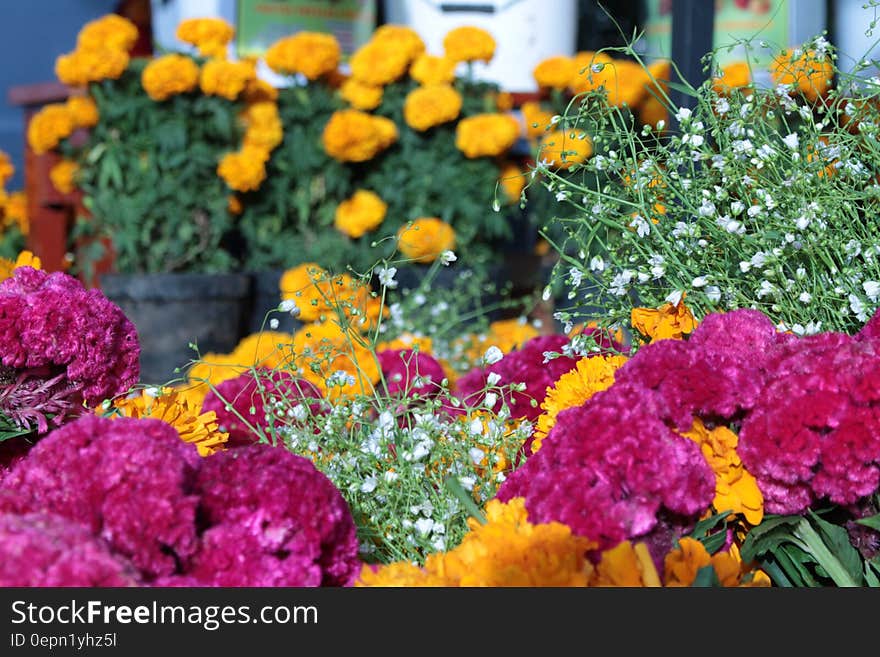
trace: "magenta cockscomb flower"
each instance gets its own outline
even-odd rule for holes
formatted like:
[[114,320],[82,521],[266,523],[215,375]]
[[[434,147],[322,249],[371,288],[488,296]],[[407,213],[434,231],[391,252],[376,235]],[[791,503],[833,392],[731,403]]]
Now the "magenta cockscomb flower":
[[92,406],[128,390],[139,378],[139,347],[136,329],[120,308],[107,299],[99,289],[86,290],[78,280],[62,272],[49,273],[28,267],[14,269],[13,276],[0,283],[0,412],[21,428],[32,428],[43,433],[82,412],[84,404]]
[[377,356],[388,391],[391,396],[398,397],[404,396],[409,397],[417,396],[422,398],[436,396],[441,390],[441,383],[446,376],[442,367],[438,361],[428,354],[409,349],[390,349],[378,352]]
[[204,459],[198,475],[197,487],[201,495],[201,514],[209,529],[204,533],[200,551],[193,560],[193,575],[209,584],[264,586],[351,586],[359,571],[360,565],[355,525],[346,501],[328,478],[307,459],[296,455],[283,448],[262,444],[218,453]]
[[98,538],[85,526],[57,515],[42,513],[18,514],[3,512],[0,516],[0,587],[122,587],[137,586],[140,581],[138,572],[128,561],[113,553],[105,542]]
[[206,394],[202,407],[203,412],[215,411],[220,430],[230,433],[227,445],[231,447],[251,444],[260,441],[260,431],[267,435],[274,428],[297,422],[296,416],[289,417],[287,413],[299,404],[312,416],[324,413],[321,403],[322,394],[315,385],[284,370],[271,370],[267,368],[257,368],[235,378],[222,382]]
[[[500,411],[503,403],[508,404],[512,418],[535,421],[541,412],[540,406],[546,395],[547,388],[552,386],[561,376],[576,367],[577,359],[566,355],[548,359],[547,353],[561,353],[563,348],[569,341],[565,335],[550,335],[531,338],[519,349],[506,354],[498,361],[483,368],[474,368],[457,382],[456,394],[466,406],[474,407],[484,403],[486,388],[501,387],[493,408],[496,413]],[[525,390],[510,390],[511,384],[525,384]]]
[[770,362],[768,381],[754,410],[743,420],[739,438],[738,452],[745,466],[756,478],[764,497],[766,510],[772,513],[800,513],[818,501],[826,499],[841,505],[852,504],[880,488],[880,341],[854,338],[838,333],[827,333],[806,337],[777,349]]
[[37,442],[24,459],[15,464],[3,479],[0,491],[0,511],[19,513],[49,512],[81,524],[107,543],[114,554],[130,560],[146,579],[174,573],[180,564],[194,553],[197,545],[196,524],[198,497],[192,493],[195,471],[201,460],[194,446],[181,441],[175,429],[160,420],[122,418],[113,420],[92,415],[86,415],[52,432]]
[[[666,412],[663,399],[638,385],[616,383],[610,388],[596,394],[583,405],[562,411],[542,447],[509,477],[499,490],[498,498],[505,502],[514,497],[524,497],[531,522],[559,521],[570,526],[573,532],[599,542],[601,549],[612,547],[624,539],[646,540],[658,560],[711,504],[714,496],[715,477],[696,443],[672,431],[661,419]],[[665,541],[653,540],[660,535]]]

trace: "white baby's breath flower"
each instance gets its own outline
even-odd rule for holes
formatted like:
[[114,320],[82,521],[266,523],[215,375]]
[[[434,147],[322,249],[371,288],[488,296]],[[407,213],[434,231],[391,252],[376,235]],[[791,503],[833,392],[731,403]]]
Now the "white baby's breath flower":
[[295,302],[291,299],[287,299],[281,301],[277,309],[282,312],[289,313],[294,317],[298,317],[301,311]]
[[441,253],[440,260],[442,265],[447,266],[458,259],[456,255],[452,250],[446,250]]
[[379,283],[383,286],[392,289],[396,288],[398,286],[398,282],[394,278],[398,268],[392,267],[382,267],[377,271]]
[[665,297],[665,301],[675,306],[679,305],[684,295],[684,291],[680,290],[675,290]]
[[868,298],[873,302],[877,302],[878,298],[880,295],[880,282],[876,281],[866,281],[861,284]]
[[799,146],[799,137],[797,133],[791,133],[784,137],[783,141],[787,147],[794,151],[798,150]]
[[278,328],[279,324],[279,320],[276,318],[271,318],[269,321],[269,327],[271,330],[275,330]]
[[706,286],[708,281],[707,281],[706,277],[702,276],[698,276],[692,280],[692,286],[695,288],[700,288]]
[[502,359],[504,355],[500,348],[492,344],[486,351],[483,356],[483,361],[487,364],[492,364],[496,363]]
[[501,378],[499,374],[495,372],[491,372],[487,377],[487,381],[488,385],[492,386],[496,385],[500,382]]

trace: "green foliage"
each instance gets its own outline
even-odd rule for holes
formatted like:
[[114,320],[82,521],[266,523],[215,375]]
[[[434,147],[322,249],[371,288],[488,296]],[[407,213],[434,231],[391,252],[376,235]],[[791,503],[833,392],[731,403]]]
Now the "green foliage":
[[7,227],[0,232],[0,258],[14,261],[20,252],[26,248],[26,239],[17,225],[12,225]]
[[[223,154],[238,148],[242,132],[236,118],[243,106],[219,97],[202,95],[199,91],[176,95],[160,103],[150,99],[140,85],[140,74],[146,62],[135,59],[120,79],[91,84],[90,91],[100,113],[99,123],[90,130],[85,145],[63,144],[62,151],[80,161],[79,184],[89,216],[80,218],[73,239],[83,236],[110,238],[117,270],[126,273],[180,272],[184,271],[221,272],[236,269],[238,257],[233,218],[227,207],[228,189],[215,170]],[[94,247],[78,266],[88,268],[102,253]]]

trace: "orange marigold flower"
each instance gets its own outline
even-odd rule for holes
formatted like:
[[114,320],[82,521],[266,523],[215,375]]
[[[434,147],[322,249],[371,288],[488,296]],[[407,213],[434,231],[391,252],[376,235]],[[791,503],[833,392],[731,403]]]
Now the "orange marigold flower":
[[25,192],[21,191],[17,191],[9,194],[2,209],[3,220],[2,222],[4,228],[16,223],[21,234],[27,236],[29,233],[29,217],[27,199]]
[[753,572],[751,564],[743,565],[738,550],[734,545],[729,552],[720,552],[710,556],[701,541],[685,536],[679,540],[679,546],[666,555],[664,562],[664,579],[666,587],[688,587],[692,585],[701,569],[711,566],[721,586],[729,587],[746,586],[769,586],[770,582],[765,573],[759,570]]
[[203,93],[207,95],[215,95],[231,100],[236,100],[245,89],[249,81],[255,77],[254,68],[246,62],[236,62],[219,59],[211,59],[202,66],[199,81],[199,85]]
[[450,30],[444,37],[443,44],[446,57],[458,62],[481,61],[489,63],[495,55],[496,43],[492,35],[484,29],[471,26],[463,26]]
[[445,251],[454,249],[456,240],[455,232],[449,224],[436,217],[421,217],[400,228],[397,234],[399,247],[403,254],[416,262],[426,264],[434,261]]
[[540,145],[540,157],[549,166],[559,169],[568,169],[577,164],[581,164],[593,154],[592,139],[584,131],[565,129],[557,130],[547,133],[542,137]]
[[230,195],[227,199],[227,207],[230,213],[234,215],[239,215],[242,213],[243,209],[242,203],[238,197],[234,195]]
[[340,203],[335,211],[334,224],[337,229],[352,238],[356,239],[373,230],[381,224],[385,217],[388,205],[374,192],[367,190],[357,190],[352,197]]
[[568,87],[578,71],[578,65],[573,58],[565,56],[553,56],[542,61],[533,69],[533,76],[539,87],[544,87],[562,90]]
[[405,99],[404,110],[404,117],[407,124],[415,130],[423,132],[433,127],[455,120],[459,116],[462,106],[462,97],[451,85],[445,84],[422,86],[411,90]]
[[322,135],[322,143],[327,154],[342,162],[361,162],[370,160],[383,150],[395,142],[397,138],[397,128],[393,121],[384,117],[375,116],[353,109],[335,111],[324,129]]
[[293,360],[292,346],[293,342],[293,335],[285,332],[266,330],[262,330],[243,337],[232,351],[230,357],[234,363],[248,369],[260,367],[274,370],[285,366]]
[[516,202],[520,200],[521,193],[525,187],[526,181],[526,173],[521,170],[519,166],[512,162],[508,162],[501,168],[499,176],[499,181],[504,191],[506,198],[511,202]]
[[250,104],[242,115],[246,128],[243,140],[243,148],[253,147],[266,152],[270,152],[283,141],[283,125],[279,115],[277,104],[271,101],[266,101]]
[[684,303],[683,298],[678,304],[666,303],[658,309],[636,308],[631,311],[631,325],[640,333],[654,341],[664,339],[682,339],[684,335],[691,333],[696,328],[697,323],[691,311]]
[[729,94],[732,90],[747,87],[751,81],[751,70],[748,62],[744,61],[737,61],[724,66],[719,77],[713,77],[713,89],[718,94],[724,95]]
[[7,153],[0,151],[0,188],[15,174],[15,168]]
[[808,100],[812,102],[827,93],[834,75],[834,68],[830,59],[826,56],[817,55],[814,51],[800,51],[799,55],[795,57],[796,51],[788,49],[776,57],[771,65],[771,75],[775,85],[794,85],[793,92],[800,92]]
[[763,520],[763,498],[754,476],[746,470],[736,451],[738,436],[725,426],[719,426],[710,430],[699,419],[695,419],[691,430],[681,434],[700,445],[701,451],[716,476],[716,486],[713,504],[717,512],[730,511],[744,516],[751,525],[758,525]]
[[538,138],[544,134],[551,127],[554,114],[550,111],[544,109],[538,101],[527,101],[521,105],[520,110],[522,114],[525,126],[525,135],[529,140]]
[[302,31],[276,41],[266,52],[264,58],[267,65],[275,72],[287,75],[301,74],[309,80],[315,80],[337,69],[341,56],[341,47],[335,36],[329,33],[306,31]]
[[618,355],[601,356],[597,355],[579,359],[575,368],[559,378],[552,387],[547,388],[545,398],[541,405],[542,414],[538,417],[531,449],[533,453],[537,452],[555,424],[559,413],[567,409],[581,406],[595,394],[610,387],[614,383],[616,371],[629,360],[626,356]]
[[135,43],[138,37],[138,31],[136,26],[133,22],[118,14],[108,14],[88,22],[81,29],[77,38],[77,50],[115,50],[128,53]]
[[27,135],[29,145],[36,154],[42,154],[57,147],[61,140],[70,136],[75,128],[73,117],[65,103],[52,103],[44,106],[32,117],[28,124]]
[[96,104],[92,98],[88,96],[72,96],[66,101],[66,106],[72,117],[74,124],[77,128],[86,128],[95,126],[99,120],[99,112]]
[[76,162],[68,159],[62,159],[51,168],[50,173],[50,179],[55,189],[64,194],[69,194],[73,192],[76,186],[75,182],[75,178],[79,168]]
[[247,366],[243,366],[239,361],[230,354],[224,354],[213,352],[209,352],[202,355],[198,361],[191,366],[187,373],[188,382],[185,386],[178,388],[188,398],[195,408],[201,408],[201,403],[208,391],[223,381],[234,378],[246,371]]
[[577,94],[583,93],[597,89],[603,80],[602,73],[604,69],[603,65],[611,63],[613,59],[604,52],[582,51],[574,55],[575,70],[569,85],[570,90]]
[[380,105],[383,97],[384,87],[376,85],[367,84],[355,78],[348,78],[340,87],[340,96],[349,103],[353,108],[365,111],[374,109]]
[[241,192],[252,191],[258,189],[266,177],[266,164],[270,154],[264,149],[253,146],[244,146],[240,151],[228,153],[222,157],[217,168],[217,173],[231,189]]
[[488,157],[494,157],[503,154],[511,148],[519,137],[520,130],[519,125],[515,118],[507,114],[495,113],[484,113],[465,118],[459,121],[456,127],[456,147],[464,153],[467,158]]
[[199,66],[190,57],[175,53],[171,53],[159,57],[149,62],[142,72],[141,81],[144,89],[150,98],[156,101],[163,101],[174,95],[188,92],[192,90],[198,85],[199,77]]
[[294,301],[299,311],[298,318],[305,322],[321,321],[341,310],[347,316],[353,315],[354,311],[362,312],[370,295],[369,287],[345,273],[331,276],[331,274],[315,263],[307,262],[286,270],[279,281],[281,299]]
[[581,587],[586,585],[593,568],[584,555],[596,545],[587,539],[572,534],[570,528],[558,522],[535,524],[529,522],[523,498],[514,498],[504,504],[493,498],[485,505],[486,523],[482,524],[472,517],[468,521],[469,530],[457,547],[448,552],[428,555],[421,575],[416,567],[398,563],[364,570],[355,586],[404,585],[462,587]]
[[423,54],[417,57],[412,64],[409,73],[412,78],[422,85],[441,84],[445,83],[450,84],[455,80],[456,72],[457,62],[444,56],[439,56]]
[[350,58],[351,77],[365,84],[376,86],[384,86],[402,77],[406,72],[411,62],[411,58],[408,52],[399,48],[394,42],[386,41],[370,41],[359,48]]
[[371,42],[382,43],[390,43],[400,50],[405,53],[409,60],[413,60],[417,57],[425,52],[425,44],[416,31],[409,27],[401,25],[389,24],[383,24],[376,29],[371,38]]
[[595,587],[661,587],[661,582],[655,566],[646,545],[642,543],[633,544],[629,541],[623,541],[613,548],[603,551],[600,559],[590,580],[589,585]]
[[669,112],[667,107],[655,96],[648,94],[644,99],[637,109],[638,117],[642,124],[646,124],[656,128],[657,124],[662,120],[666,126],[669,124]]
[[[375,354],[366,345],[362,337],[351,331],[345,331],[333,320],[308,324],[295,333],[293,339],[294,365],[297,374],[316,385],[331,401],[354,394],[371,394],[374,386],[380,379],[380,370]],[[340,371],[348,376],[341,378]]]
[[587,67],[587,71],[584,75],[576,74],[573,86],[574,93],[582,93],[602,88],[606,91],[608,104],[620,107],[625,106],[636,107],[646,95],[651,80],[645,68],[638,63],[630,60],[619,59],[600,62],[597,54],[597,59],[591,66]]
[[61,82],[69,86],[80,87],[86,86],[90,83],[108,79],[118,79],[129,65],[129,54],[123,50],[105,49],[89,50],[77,50],[58,57],[55,64],[55,74]]
[[228,44],[232,41],[235,34],[235,28],[224,19],[210,17],[208,18],[199,18],[185,19],[178,24],[175,34],[178,39],[196,47],[201,55],[205,57],[223,57],[226,53]]
[[492,98],[494,99],[496,108],[499,112],[506,112],[511,111],[514,107],[514,96],[509,92],[501,91],[496,93],[492,94]]

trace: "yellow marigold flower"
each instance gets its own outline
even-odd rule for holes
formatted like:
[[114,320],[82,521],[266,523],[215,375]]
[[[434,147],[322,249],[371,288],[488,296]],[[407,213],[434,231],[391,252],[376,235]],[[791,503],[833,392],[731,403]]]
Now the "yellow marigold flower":
[[590,580],[589,585],[595,587],[661,587],[661,582],[655,566],[646,545],[642,543],[633,544],[629,541],[623,541],[613,548],[603,551],[600,559]]
[[446,580],[442,577],[428,572],[415,564],[407,562],[398,562],[380,566],[364,564],[358,579],[355,583],[355,587],[442,587],[447,586]]
[[[720,584],[726,587],[749,586],[769,586],[770,582],[765,573],[758,571],[752,572],[750,566],[741,564],[738,550],[734,547],[728,552],[720,552],[710,556],[702,542],[688,537],[684,537],[679,540],[679,547],[667,554],[664,561],[664,579],[666,587],[688,587],[692,585],[699,571],[704,567],[711,566],[714,570]],[[749,579],[743,576],[750,574]]]
[[771,75],[775,85],[795,85],[795,91],[801,93],[808,100],[812,102],[827,93],[834,75],[834,67],[828,56],[819,56],[813,51],[802,52],[798,58],[793,60],[794,52],[790,50],[786,50],[775,58],[771,66]]
[[7,153],[0,151],[0,188],[15,174],[15,168]]
[[[125,417],[158,419],[174,427],[183,441],[195,445],[200,456],[207,456],[223,449],[228,439],[228,434],[219,430],[215,411],[200,414],[200,408],[194,406],[190,398],[170,388],[164,388],[159,396],[154,397],[145,390],[140,395],[114,401],[114,408]],[[113,414],[109,417],[119,417]]]
[[554,114],[550,111],[544,109],[538,101],[527,101],[521,105],[520,109],[525,125],[525,136],[531,140],[541,137],[550,128]]
[[697,323],[691,311],[684,303],[683,299],[676,305],[669,303],[662,305],[659,309],[635,308],[631,311],[631,325],[640,333],[654,341],[664,339],[682,339],[684,335],[691,333],[696,328]]
[[540,158],[546,161],[547,165],[559,169],[568,169],[577,164],[581,164],[593,154],[592,140],[584,131],[565,129],[557,130],[544,134],[540,143]]
[[578,71],[578,64],[573,58],[565,56],[553,56],[542,61],[533,69],[533,76],[539,86],[549,88],[562,90],[568,87]]
[[95,82],[107,79],[118,79],[129,65],[129,55],[126,51],[111,49],[77,50],[58,57],[55,64],[55,73],[59,80],[66,85],[77,87],[87,86],[91,82]]
[[262,148],[248,145],[243,147],[240,151],[228,153],[221,158],[217,168],[217,173],[231,189],[241,192],[252,191],[258,189],[266,177],[266,163],[269,157],[268,152]]
[[456,240],[455,232],[450,225],[436,217],[421,217],[400,228],[397,234],[400,251],[407,257],[421,264],[431,263],[445,251],[454,249]]
[[459,116],[462,106],[462,97],[450,84],[439,84],[418,87],[409,92],[405,100],[404,109],[404,117],[407,124],[415,130],[423,132],[435,126],[455,120]]
[[575,368],[560,377],[552,387],[547,388],[545,398],[541,405],[542,414],[538,417],[531,449],[533,453],[537,452],[555,424],[559,413],[566,409],[581,406],[596,393],[608,388],[614,383],[615,373],[629,358],[619,355],[601,356],[597,355],[578,359]]
[[450,30],[444,37],[443,44],[446,57],[458,62],[482,61],[486,63],[490,62],[495,55],[496,43],[492,35],[484,29],[471,26],[463,26]]
[[27,135],[29,145],[36,154],[42,154],[57,147],[61,140],[70,136],[76,127],[73,118],[65,103],[52,103],[44,106],[32,117],[28,124]]
[[455,81],[457,62],[444,56],[438,56],[425,54],[421,54],[414,61],[411,66],[409,71],[410,77],[422,85],[441,84],[445,83],[449,84]]
[[374,192],[367,190],[357,190],[353,196],[339,204],[335,212],[334,224],[337,229],[352,238],[356,239],[373,230],[383,222],[387,209],[387,204]]
[[[539,335],[538,330],[523,318],[511,318],[497,321],[490,323],[485,341],[486,347],[495,345],[505,354],[519,348],[529,340]],[[480,356],[485,352],[484,348]]]
[[302,31],[276,41],[265,53],[264,60],[271,69],[279,74],[290,75],[301,74],[309,80],[315,80],[336,70],[341,59],[341,47],[335,36],[329,33],[306,31]]
[[216,386],[224,381],[234,378],[247,370],[230,354],[224,354],[211,352],[202,355],[198,361],[191,366],[187,373],[188,384],[182,389],[194,408],[201,408],[201,403],[211,386]]
[[97,106],[93,99],[88,96],[72,96],[67,100],[66,105],[73,119],[74,125],[78,128],[86,128],[95,126],[99,120],[99,114]]
[[16,223],[21,233],[26,236],[29,234],[29,214],[26,194],[22,191],[17,191],[9,194],[6,200],[2,210],[4,228]]
[[397,128],[393,121],[384,117],[375,116],[353,109],[335,111],[322,132],[322,143],[327,154],[342,162],[362,162],[370,160],[397,140]]
[[332,316],[338,316],[340,309],[347,316],[352,316],[355,311],[364,312],[370,293],[369,287],[345,273],[333,275],[314,263],[306,262],[287,270],[283,273],[279,282],[281,300],[294,301],[299,311],[298,318],[305,322],[314,322]]
[[651,82],[650,77],[645,69],[635,61],[621,59],[604,61],[599,61],[598,54],[596,60],[592,65],[587,67],[586,73],[577,75],[571,89],[576,93],[582,93],[595,90],[603,87],[607,93],[607,97],[609,105],[636,107],[646,95],[648,86]]
[[412,349],[417,350],[421,353],[432,355],[433,343],[431,337],[416,335],[411,333],[405,332],[393,340],[377,343],[376,348],[377,353],[381,351],[390,350],[394,350],[398,351]]
[[242,115],[242,119],[246,126],[245,134],[243,140],[243,147],[254,147],[269,153],[283,141],[283,125],[275,102],[266,101],[250,104]]
[[457,587],[538,587],[585,586],[593,568],[584,556],[586,552],[595,547],[594,543],[584,538],[572,535],[570,528],[560,523],[533,524],[529,522],[523,498],[515,498],[504,504],[493,498],[486,505],[486,524],[481,524],[473,518],[468,520],[469,530],[457,547],[447,553],[429,554],[422,569],[405,562],[363,569],[356,586],[434,586]]
[[[374,353],[364,342],[362,337],[353,331],[345,331],[334,321],[309,323],[294,334],[293,349],[295,356],[294,364],[298,375],[315,384],[329,399],[333,400],[353,394],[370,394],[380,378],[380,369]],[[339,371],[351,377],[347,381],[340,377]]]
[[583,93],[597,89],[604,78],[602,77],[603,65],[613,62],[611,57],[604,52],[582,51],[574,55],[575,70],[569,85],[570,90],[576,94]]
[[32,252],[26,250],[19,253],[15,261],[12,261],[4,258],[0,258],[0,281],[4,280],[12,276],[12,272],[17,268],[27,266],[36,269],[41,269],[41,261],[39,257],[35,256]]
[[242,203],[238,197],[234,195],[229,195],[227,198],[227,207],[229,212],[234,215],[239,215],[242,213],[243,209]]
[[128,53],[135,43],[138,37],[138,29],[133,22],[118,14],[109,14],[88,22],[81,29],[77,38],[77,50],[115,50]]
[[246,336],[240,340],[230,355],[231,360],[244,368],[263,367],[271,369],[277,369],[292,361],[293,356],[291,349],[293,342],[293,335],[285,332],[267,330],[263,330]]
[[236,100],[245,89],[249,81],[255,77],[255,70],[248,62],[236,62],[219,59],[211,59],[202,66],[199,81],[199,85],[203,93],[207,95],[215,95],[231,100]]
[[201,55],[205,57],[221,57],[226,54],[227,46],[232,40],[235,34],[235,28],[223,19],[210,17],[212,18],[199,18],[185,19],[178,24],[175,34],[178,39],[196,47]]
[[371,42],[392,44],[397,48],[406,54],[409,59],[413,60],[417,57],[425,52],[425,44],[416,31],[409,27],[401,25],[385,24],[378,27],[374,32],[371,38]]
[[376,85],[367,84],[355,78],[348,78],[340,87],[340,96],[349,103],[353,108],[365,111],[374,109],[380,105],[382,101],[384,91],[384,87]]
[[502,91],[493,94],[493,96],[497,110],[501,112],[506,112],[511,111],[514,107],[514,97],[510,92]]
[[55,189],[64,194],[69,194],[73,192],[76,186],[75,181],[75,177],[79,168],[76,162],[68,159],[62,159],[50,169],[50,179]]
[[162,101],[174,95],[191,91],[198,85],[199,77],[199,66],[189,57],[174,52],[154,59],[147,64],[142,73],[141,80],[143,88],[154,101]]
[[408,52],[400,48],[393,42],[372,40],[360,47],[350,58],[351,77],[363,83],[375,86],[384,86],[402,77],[406,72],[411,62],[411,58]]
[[722,68],[721,76],[713,78],[713,89],[718,94],[729,94],[732,90],[747,87],[751,81],[751,71],[748,62],[741,61],[731,63]]
[[252,104],[263,102],[273,102],[277,101],[278,95],[278,90],[269,83],[264,80],[257,78],[251,78],[246,85],[244,92],[244,98],[247,103]]
[[517,120],[508,114],[494,113],[484,113],[465,118],[459,121],[456,128],[456,145],[468,158],[487,157],[494,157],[502,154],[510,149],[518,139],[520,130]]
[[698,419],[695,419],[692,429],[682,434],[698,444],[704,457],[716,475],[716,486],[713,504],[717,512],[730,511],[737,514],[742,514],[751,525],[758,525],[763,520],[763,497],[755,479],[745,468],[736,451],[738,436],[725,426],[720,426],[710,430]]
[[519,166],[512,162],[507,162],[501,169],[499,176],[499,181],[505,193],[506,198],[511,202],[516,202],[520,200],[521,193],[525,187],[526,181],[526,173],[521,170]]

